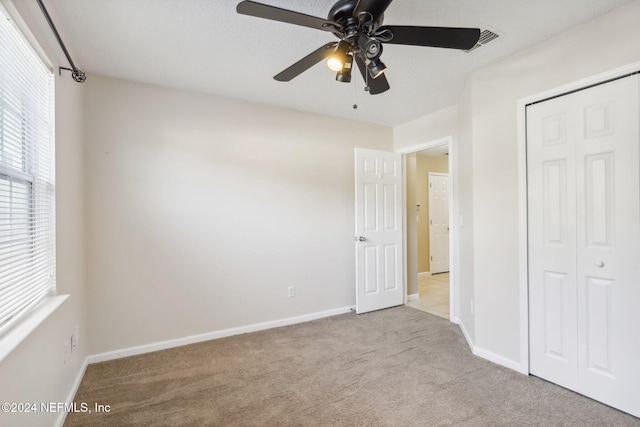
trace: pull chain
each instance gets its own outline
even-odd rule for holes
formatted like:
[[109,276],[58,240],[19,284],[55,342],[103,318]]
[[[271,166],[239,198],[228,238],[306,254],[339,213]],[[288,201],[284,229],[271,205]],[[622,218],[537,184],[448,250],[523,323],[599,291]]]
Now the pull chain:
[[353,98],[354,102],[353,107],[354,110],[358,108],[357,101],[357,73],[354,73],[353,76],[352,80],[353,90]]
[[370,88],[368,84],[369,74],[367,69],[365,65],[364,75],[365,87],[364,89],[366,93],[370,91]]

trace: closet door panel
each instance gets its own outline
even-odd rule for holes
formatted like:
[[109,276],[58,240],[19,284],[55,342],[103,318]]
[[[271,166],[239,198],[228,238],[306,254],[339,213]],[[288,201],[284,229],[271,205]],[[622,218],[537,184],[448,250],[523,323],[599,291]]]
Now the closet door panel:
[[579,110],[579,121],[571,125],[579,136],[576,142],[577,202],[577,239],[578,375],[578,392],[638,416],[640,412],[640,313],[640,154],[638,75],[591,88],[575,94],[576,106]]
[[577,327],[576,296],[576,226],[574,141],[576,137],[569,132],[568,123],[575,120],[570,109],[571,103],[566,99],[560,98],[551,103],[542,103],[527,108],[528,140],[529,256],[530,340],[530,367],[531,373],[577,391],[577,339],[575,332]]

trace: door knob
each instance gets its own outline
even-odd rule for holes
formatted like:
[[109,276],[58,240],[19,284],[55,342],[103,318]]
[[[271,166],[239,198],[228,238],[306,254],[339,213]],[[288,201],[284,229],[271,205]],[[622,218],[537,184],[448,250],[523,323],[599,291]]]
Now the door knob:
[[363,242],[368,240],[363,236],[359,236],[358,239],[358,241]]
[[595,263],[596,267],[601,268],[605,266],[603,265],[605,265],[603,261],[598,261]]

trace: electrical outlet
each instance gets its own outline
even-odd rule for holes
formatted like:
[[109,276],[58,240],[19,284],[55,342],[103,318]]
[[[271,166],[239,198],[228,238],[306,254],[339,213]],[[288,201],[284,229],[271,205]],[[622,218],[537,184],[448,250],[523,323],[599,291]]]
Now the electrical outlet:
[[79,327],[80,326],[76,325],[74,334],[71,337],[71,351],[74,352],[74,351],[77,347],[79,340]]
[[291,287],[288,287],[288,297],[290,298],[295,296],[295,288],[293,286],[289,286]]
[[64,345],[64,364],[66,364],[70,361],[71,353],[71,344],[70,340],[65,340]]

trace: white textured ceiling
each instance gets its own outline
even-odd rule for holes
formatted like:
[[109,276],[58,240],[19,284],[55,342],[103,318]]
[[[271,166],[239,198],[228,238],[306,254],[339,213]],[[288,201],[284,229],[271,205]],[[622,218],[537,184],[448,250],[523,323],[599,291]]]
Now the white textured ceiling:
[[[388,68],[386,74],[392,89],[374,97],[364,92],[361,76],[353,72],[355,84],[337,83],[334,74],[322,62],[288,83],[277,82],[271,77],[335,37],[327,32],[236,14],[235,8],[239,0],[54,0],[48,0],[68,40],[65,41],[75,62],[85,71],[115,77],[318,113],[394,126],[456,103],[465,81],[472,72],[538,43],[624,3],[629,0],[395,0],[385,14],[384,24],[492,28],[506,35],[470,54],[454,50],[394,45],[386,45],[382,57]],[[325,18],[335,0],[297,1],[293,0],[263,0],[264,3]],[[351,107],[355,102],[360,107],[355,110]]]

